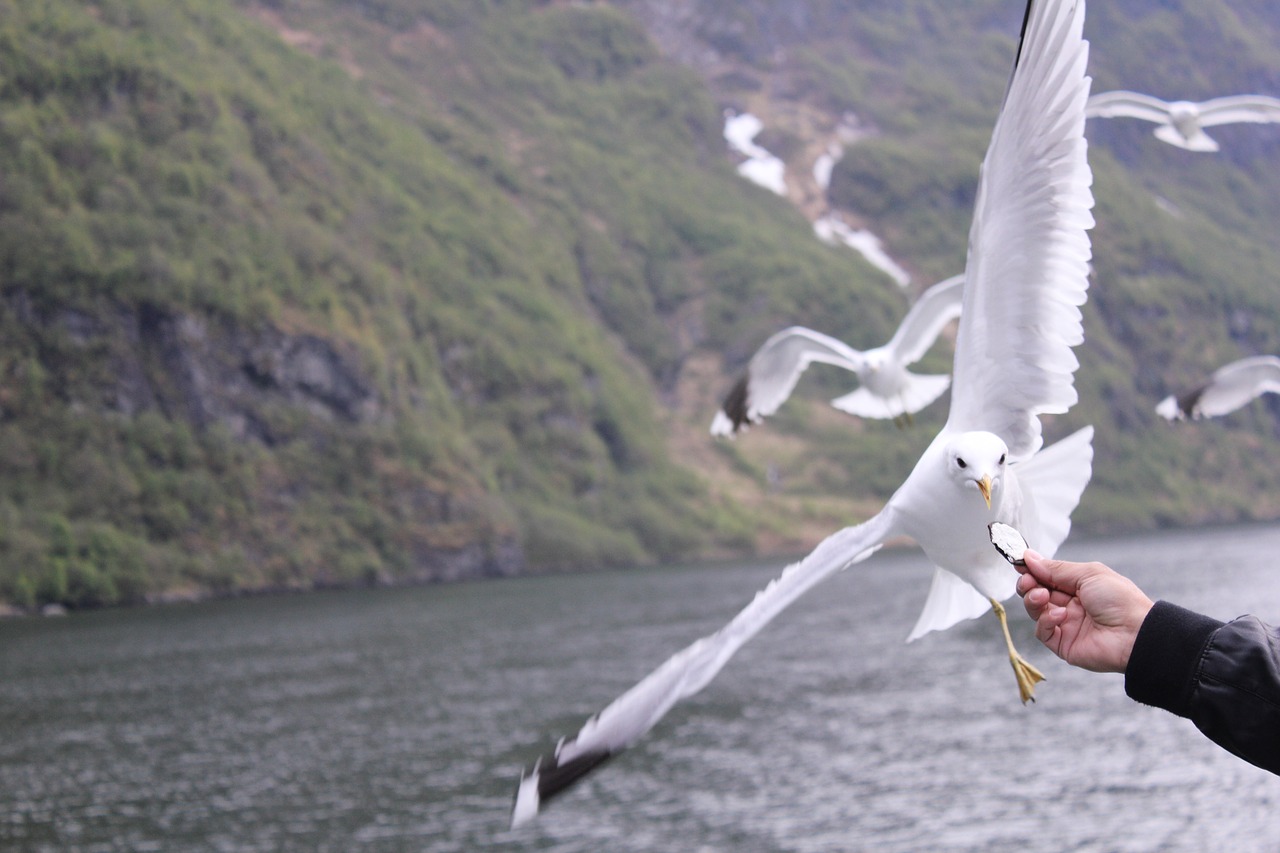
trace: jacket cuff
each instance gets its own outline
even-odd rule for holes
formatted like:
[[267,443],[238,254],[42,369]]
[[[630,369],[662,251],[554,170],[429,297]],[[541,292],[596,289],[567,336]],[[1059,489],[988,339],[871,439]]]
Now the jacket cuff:
[[1129,697],[1139,702],[1158,707],[1184,717],[1188,716],[1191,694],[1205,649],[1213,634],[1226,623],[1167,602],[1158,601],[1148,614],[1139,630],[1125,673],[1125,690]]

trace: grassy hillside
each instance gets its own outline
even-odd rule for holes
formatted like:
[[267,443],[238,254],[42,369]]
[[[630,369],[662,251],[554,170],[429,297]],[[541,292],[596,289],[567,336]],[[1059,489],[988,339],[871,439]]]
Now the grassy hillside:
[[[53,601],[79,606],[218,591],[469,577],[804,547],[833,526],[858,518],[892,491],[946,413],[939,403],[911,431],[855,421],[824,407],[843,380],[816,369],[781,417],[732,444],[713,444],[704,432],[717,398],[754,347],[783,324],[805,323],[865,347],[885,340],[908,297],[856,255],[820,244],[799,206],[740,180],[720,134],[726,105],[802,118],[770,123],[770,144],[802,172],[813,145],[805,130],[854,111],[873,131],[838,164],[830,200],[867,220],[922,285],[960,269],[977,169],[1010,65],[1020,3],[813,3],[573,4],[480,0],[104,0],[0,1],[0,597],[25,608]],[[1099,207],[1080,407],[1048,428],[1052,436],[1089,421],[1098,425],[1098,471],[1078,518],[1099,529],[1280,515],[1273,410],[1260,404],[1223,422],[1176,430],[1156,423],[1150,406],[1185,376],[1247,352],[1279,352],[1280,297],[1266,272],[1276,268],[1280,137],[1270,128],[1223,128],[1224,157],[1198,158],[1157,143],[1141,126],[1091,125]],[[1262,3],[1091,9],[1097,87],[1138,87],[1171,97],[1280,85],[1275,14]],[[946,370],[945,343],[922,366]],[[663,15],[683,8],[690,18],[674,28]]]
[[[811,241],[804,221],[780,205],[761,205],[720,154],[718,110],[694,76],[661,61],[639,27],[614,11],[405,4],[235,6],[214,0],[0,4],[0,318],[0,447],[0,594],[19,605],[109,603],[166,593],[464,576],[644,561],[751,543],[750,515],[710,498],[698,475],[670,461],[655,401],[697,340],[729,341],[783,313],[868,312],[848,286],[878,274]],[[884,325],[892,303],[873,300],[868,323]],[[309,16],[307,33],[284,14]]]

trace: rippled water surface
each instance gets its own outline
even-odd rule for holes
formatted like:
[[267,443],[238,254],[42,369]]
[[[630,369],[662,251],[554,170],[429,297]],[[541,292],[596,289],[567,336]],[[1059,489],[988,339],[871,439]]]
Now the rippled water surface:
[[[1121,677],[1072,671],[1037,645],[1019,604],[1010,609],[1021,648],[1048,676],[1035,706],[1021,707],[994,619],[986,618],[904,645],[928,586],[929,570],[917,550],[882,554],[814,590],[743,649],[708,689],[675,709],[643,743],[552,804],[535,825],[512,834],[505,827],[518,768],[689,641],[720,626],[778,571],[779,564],[664,569],[433,587],[281,597],[0,622],[0,850],[817,851],[1014,850],[1183,851],[1280,849],[1280,780],[1220,751],[1185,721],[1126,699]],[[1248,611],[1280,620],[1280,526],[1075,542],[1063,555],[1106,561],[1130,574],[1151,593],[1227,619]]]

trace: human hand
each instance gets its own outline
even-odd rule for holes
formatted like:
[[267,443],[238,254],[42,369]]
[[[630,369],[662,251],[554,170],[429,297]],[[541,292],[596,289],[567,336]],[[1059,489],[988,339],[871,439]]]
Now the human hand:
[[1124,672],[1139,629],[1153,603],[1133,582],[1101,563],[1077,563],[1046,558],[1029,549],[1024,556],[1025,565],[1014,566],[1020,574],[1017,590],[1029,615],[1036,620],[1036,637],[1069,664],[1097,672]]

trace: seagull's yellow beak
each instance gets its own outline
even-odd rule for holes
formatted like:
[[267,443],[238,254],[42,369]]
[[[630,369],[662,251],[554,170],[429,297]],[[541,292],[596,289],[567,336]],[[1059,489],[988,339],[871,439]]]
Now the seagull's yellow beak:
[[977,482],[977,486],[987,505],[989,510],[991,506],[991,494],[992,480],[990,475],[985,475]]

